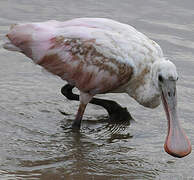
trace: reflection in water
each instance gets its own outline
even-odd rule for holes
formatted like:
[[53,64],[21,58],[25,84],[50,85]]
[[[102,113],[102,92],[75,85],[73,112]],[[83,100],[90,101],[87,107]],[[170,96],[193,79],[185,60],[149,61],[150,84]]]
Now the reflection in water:
[[[120,94],[100,96],[104,98],[114,100],[127,107],[135,119],[136,123],[126,121],[126,124],[108,123],[105,110],[89,104],[84,117],[81,131],[76,133],[69,129],[78,107],[77,103],[66,100],[59,92],[64,82],[56,77],[42,72],[41,68],[31,63],[29,59],[19,54],[0,49],[0,179],[108,179],[193,179],[194,175],[193,169],[194,163],[193,153],[182,159],[178,159],[168,156],[163,149],[163,145],[167,128],[167,124],[162,107],[153,110],[149,110],[140,106],[127,96]],[[65,20],[77,17],[106,17],[130,24],[153,39],[161,45],[165,53],[176,65],[179,72],[179,80],[177,86],[179,111],[181,123],[187,133],[192,144],[194,144],[193,128],[194,86],[193,58],[194,46],[193,1],[184,1],[171,0],[157,1],[153,0],[141,1],[124,0],[120,3],[116,0],[106,1],[82,0],[62,1],[58,0],[52,1],[44,0],[40,1],[34,0],[30,1],[22,0],[18,1],[0,0],[0,39],[4,36],[10,24],[18,22],[30,21],[42,21],[50,19]],[[65,117],[57,109],[66,112]]]
[[[72,124],[64,122],[63,128],[66,135],[66,132],[68,136],[71,135],[72,141],[71,148],[71,152],[68,157],[72,158],[71,170],[65,166],[64,169],[68,175],[65,177],[72,177],[84,179],[88,177],[94,178],[107,176],[107,174],[112,174],[113,177],[119,177],[123,173],[129,173],[128,177],[135,178],[137,172],[129,171],[130,167],[135,168],[136,164],[138,168],[138,166],[143,163],[147,163],[145,159],[141,159],[133,156],[131,157],[127,157],[128,161],[127,163],[123,162],[124,158],[122,155],[127,155],[129,151],[134,149],[129,147],[120,149],[121,147],[115,145],[116,143],[129,141],[132,137],[129,132],[129,122],[124,124],[120,123],[119,124],[107,123],[107,119],[100,119],[95,123],[93,122],[92,124],[90,120],[85,120],[84,123],[87,127],[83,128],[81,132],[72,132],[68,127]],[[144,175],[141,177],[153,177],[154,173],[152,172],[144,172]],[[115,167],[115,163],[119,165],[123,165],[125,168],[125,170],[120,167]],[[114,172],[109,172],[113,170],[114,168]]]

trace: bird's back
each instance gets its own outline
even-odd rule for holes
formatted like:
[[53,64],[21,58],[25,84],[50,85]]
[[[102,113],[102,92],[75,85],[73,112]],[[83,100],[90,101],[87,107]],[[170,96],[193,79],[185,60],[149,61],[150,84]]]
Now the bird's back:
[[89,91],[93,94],[107,92],[117,88],[126,83],[132,78],[132,74],[138,76],[143,70],[144,66],[149,66],[153,61],[158,59],[162,56],[162,52],[159,46],[154,42],[141,33],[137,31],[131,26],[107,19],[99,18],[81,18],[63,22],[54,21],[50,21],[39,23],[28,23],[14,26],[8,35],[13,44],[20,48],[22,52],[52,73],[57,75],[75,85],[82,91]]

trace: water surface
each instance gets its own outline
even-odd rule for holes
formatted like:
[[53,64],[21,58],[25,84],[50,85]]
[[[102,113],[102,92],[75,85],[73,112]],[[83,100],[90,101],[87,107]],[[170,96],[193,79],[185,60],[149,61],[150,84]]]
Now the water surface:
[[[167,121],[162,106],[155,109],[148,109],[141,106],[125,94],[115,94],[103,95],[104,98],[116,100],[130,111],[135,120],[130,126],[125,126],[119,129],[107,125],[106,111],[94,105],[88,105],[82,125],[81,133],[73,133],[67,127],[71,124],[78,107],[78,102],[70,101],[60,94],[60,88],[66,83],[57,77],[44,72],[39,66],[35,65],[27,58],[21,54],[6,51],[1,48],[0,53],[0,179],[107,179],[194,179],[194,153],[182,159],[173,158],[163,151],[163,146],[167,129]],[[194,1],[168,0],[159,1],[151,0],[144,1],[122,0],[123,1],[111,0],[105,1],[101,0],[63,1],[57,0],[53,1],[47,0],[0,0],[0,39],[6,33],[10,24],[18,22],[35,21],[42,21],[50,19],[63,20],[79,17],[108,17],[132,25],[160,44],[166,56],[175,63],[179,72],[178,91],[178,107],[180,120],[192,144],[194,144],[194,118],[194,24]],[[62,115],[59,110],[66,112],[68,116]]]

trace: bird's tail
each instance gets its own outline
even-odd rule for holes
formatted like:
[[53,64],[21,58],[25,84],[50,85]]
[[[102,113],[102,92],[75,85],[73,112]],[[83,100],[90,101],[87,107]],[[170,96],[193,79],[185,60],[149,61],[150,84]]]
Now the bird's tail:
[[55,30],[48,26],[48,22],[47,24],[42,23],[25,23],[23,24],[17,24],[11,25],[10,29],[6,36],[7,42],[2,46],[6,49],[12,51],[18,51],[23,53],[34,60],[39,60],[39,58],[45,54],[48,49],[52,46],[51,39],[56,36],[56,34]]

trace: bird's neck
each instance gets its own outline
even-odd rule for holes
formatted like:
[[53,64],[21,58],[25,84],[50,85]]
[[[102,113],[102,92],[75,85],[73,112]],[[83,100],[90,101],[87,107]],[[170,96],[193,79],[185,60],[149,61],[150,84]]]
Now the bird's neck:
[[143,87],[145,88],[143,94],[144,100],[142,101],[144,106],[147,107],[153,108],[157,107],[160,103],[161,99],[160,96],[160,92],[156,87],[153,82],[152,79],[149,79],[148,83]]
[[157,107],[160,103],[160,93],[156,86],[155,87],[154,81],[152,77],[150,77],[150,73],[148,73],[144,78],[143,80],[138,78],[133,80],[133,82],[131,82],[131,86],[128,86],[127,93],[132,97],[138,102],[142,105],[146,107],[153,108]]

